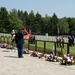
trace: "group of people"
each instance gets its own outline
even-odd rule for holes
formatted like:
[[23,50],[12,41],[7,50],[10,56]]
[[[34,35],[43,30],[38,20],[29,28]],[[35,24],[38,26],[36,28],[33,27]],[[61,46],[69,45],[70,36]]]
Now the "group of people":
[[[56,37],[56,39],[57,47],[61,47],[64,48],[64,37],[62,36],[63,37],[59,36],[61,37]],[[68,40],[69,46],[74,46],[74,36],[68,36]]]
[[64,38],[62,37],[56,37],[56,41],[57,47],[61,47],[64,48]]

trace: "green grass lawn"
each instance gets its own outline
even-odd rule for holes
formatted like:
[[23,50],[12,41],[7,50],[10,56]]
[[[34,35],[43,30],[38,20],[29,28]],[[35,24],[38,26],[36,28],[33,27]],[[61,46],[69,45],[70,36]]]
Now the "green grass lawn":
[[[37,51],[42,52],[44,52],[44,42],[42,41],[38,41],[37,44]],[[46,42],[46,52],[49,53],[52,51],[52,46],[53,48],[54,43]],[[67,54],[67,46],[68,45],[64,44],[64,48],[62,49],[58,47],[55,49],[62,54],[63,56],[63,54]],[[72,54],[75,58],[75,46],[71,46],[73,47],[70,47],[70,54]],[[30,44],[30,49],[34,51],[35,49],[35,45],[34,44]],[[25,40],[25,45],[29,44],[28,43],[28,40]],[[62,51],[61,52],[61,50],[62,50]]]
[[[42,52],[44,52],[44,42],[42,41],[37,41],[37,51]],[[53,45],[54,45],[54,43],[48,42],[46,42],[46,53],[51,53]],[[64,48],[64,50],[63,48],[61,52],[61,48],[56,48],[56,50],[63,54],[66,54],[67,52],[67,45],[65,43]],[[75,58],[75,46],[71,46],[73,47],[70,47],[70,54],[72,54]],[[35,48],[35,44],[30,44],[30,50],[33,50],[34,52]],[[28,48],[28,40],[25,40],[24,48]],[[4,41],[7,42],[7,39],[5,38],[6,39],[2,38],[0,40],[1,41],[4,43]],[[8,39],[8,40],[11,45],[11,39]]]

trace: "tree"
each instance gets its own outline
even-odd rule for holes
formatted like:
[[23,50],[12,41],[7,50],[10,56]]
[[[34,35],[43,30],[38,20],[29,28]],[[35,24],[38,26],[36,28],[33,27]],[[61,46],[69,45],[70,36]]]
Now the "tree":
[[75,18],[68,18],[67,21],[68,19],[69,29],[69,33],[70,35],[74,35],[75,37]]
[[57,27],[58,19],[55,13],[54,13],[52,17],[52,19],[51,17],[48,23],[48,25],[49,35],[57,35]]
[[20,10],[22,11],[18,10],[18,16],[21,21],[22,19],[23,25],[24,27],[26,23],[24,14],[22,10]]
[[9,16],[10,27],[9,25],[10,30],[15,29],[23,28],[23,24],[22,19],[21,21],[18,17],[17,10],[16,9],[12,9],[12,11],[10,11]]
[[8,19],[8,12],[6,8],[5,7],[1,7],[0,10],[0,32],[6,32],[9,22]]
[[25,22],[25,26],[24,27],[28,29],[29,29],[30,21],[29,16],[26,10],[24,13]]
[[48,28],[49,26],[48,22],[49,22],[51,18],[52,17],[50,17],[46,15],[44,15],[46,16],[42,18],[41,27],[41,34],[46,35],[44,34],[51,32],[47,29],[50,29]]
[[37,34],[41,34],[41,25],[42,19],[41,15],[37,12],[35,16],[33,29],[33,33]]
[[28,25],[30,30],[33,30],[34,26],[34,18],[35,20],[34,12],[32,10],[29,14],[29,23],[31,24]]
[[59,30],[61,35],[66,34],[70,33],[69,32],[69,25],[66,18],[61,18],[58,23]]

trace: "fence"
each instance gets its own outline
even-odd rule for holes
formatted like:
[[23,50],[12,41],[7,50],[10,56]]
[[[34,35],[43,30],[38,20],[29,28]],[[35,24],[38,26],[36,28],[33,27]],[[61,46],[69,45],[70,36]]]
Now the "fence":
[[[56,37],[50,36],[43,36],[35,35],[35,45],[34,43],[35,47],[35,51],[37,51],[37,41],[41,41],[44,42],[44,53],[46,53],[46,42],[49,42],[54,44],[55,48],[55,56],[56,54],[56,50],[57,46],[56,48],[57,41],[56,43]],[[0,42],[4,43],[7,42],[8,44],[12,44],[12,42],[10,42],[11,36],[10,34],[5,34],[7,33],[3,34],[5,33],[0,33]],[[64,38],[65,40],[64,41],[65,43],[63,44],[67,44],[67,54],[69,54],[70,50],[69,51],[69,46],[68,39]],[[28,39],[28,49],[30,49],[30,44]],[[6,40],[6,38],[7,38],[7,39]]]

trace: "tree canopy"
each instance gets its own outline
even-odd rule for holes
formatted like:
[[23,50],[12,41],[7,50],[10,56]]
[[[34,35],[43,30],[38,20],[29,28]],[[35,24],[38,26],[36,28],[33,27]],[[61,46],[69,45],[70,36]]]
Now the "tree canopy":
[[72,18],[68,17],[70,18],[65,17],[61,18],[58,18],[56,14],[54,12],[52,16],[48,16],[46,13],[45,17],[41,16],[41,15],[38,11],[35,15],[32,9],[30,13],[29,13],[26,11],[19,10],[13,9],[10,11],[6,11],[8,10],[4,7],[0,7],[0,32],[9,32],[9,34],[12,29],[18,30],[16,29],[21,28],[25,28],[29,31],[30,29],[32,32],[32,34],[45,35],[45,33],[48,33],[50,35],[54,35],[52,36],[60,34],[58,35],[61,35],[67,34],[74,35],[75,37],[75,18]]

